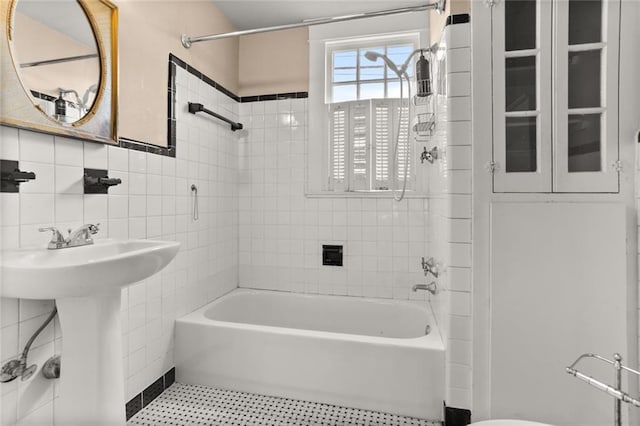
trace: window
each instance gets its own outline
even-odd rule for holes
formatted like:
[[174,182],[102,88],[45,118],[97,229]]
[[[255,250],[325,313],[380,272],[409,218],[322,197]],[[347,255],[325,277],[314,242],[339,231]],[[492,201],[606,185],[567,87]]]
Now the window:
[[[411,121],[408,116],[402,115],[404,127],[396,160],[399,167],[394,167],[394,147],[397,134],[397,121],[400,116],[400,80],[396,74],[385,66],[383,61],[372,62],[365,58],[366,51],[374,51],[388,56],[394,63],[401,65],[415,48],[428,44],[427,31],[428,14],[420,12],[403,15],[392,15],[347,22],[318,25],[309,28],[309,134],[307,150],[307,178],[306,195],[311,196],[364,197],[389,197],[387,193],[392,187],[391,171],[395,169],[402,185],[405,161],[409,161],[407,188],[413,191],[413,196],[424,196],[426,169],[415,168],[415,155],[409,155],[416,150],[413,137],[406,138],[406,131]],[[414,77],[415,56],[407,71]]]
[[[407,187],[411,189],[410,145],[407,130],[409,124],[406,80],[404,84],[404,105],[401,104],[400,78],[380,60],[373,62],[365,58],[365,52],[372,51],[385,55],[399,67],[419,45],[418,34],[409,36],[377,38],[352,41],[327,43],[326,98],[328,102],[329,126],[329,163],[327,168],[329,176],[329,189],[335,191],[384,191],[392,189],[392,174],[398,123],[401,127],[397,152],[395,156],[397,176],[397,181],[402,182],[407,164]],[[409,77],[413,77],[413,63],[406,69]]]
[[[357,100],[380,98],[400,98],[400,80],[396,73],[389,69],[381,59],[375,62],[370,61],[364,56],[367,50],[386,55],[395,64],[402,65],[406,59],[419,45],[418,36],[414,36],[388,37],[380,39],[369,39],[353,41],[327,43],[327,62],[329,70],[326,74],[326,85],[327,89],[326,98],[328,103]],[[406,72],[411,79],[413,75],[413,63],[410,64]]]

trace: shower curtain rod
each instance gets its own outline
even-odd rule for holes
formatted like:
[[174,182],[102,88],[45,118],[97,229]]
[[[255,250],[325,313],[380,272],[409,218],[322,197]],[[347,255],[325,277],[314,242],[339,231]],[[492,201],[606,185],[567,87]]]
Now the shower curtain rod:
[[291,29],[323,24],[347,21],[366,18],[396,14],[421,11],[433,9],[442,15],[446,5],[446,0],[438,0],[434,3],[409,7],[391,9],[327,18],[309,19],[299,23],[289,24],[245,30],[210,35],[190,37],[184,33],[181,37],[182,44],[185,48],[189,48],[194,43],[205,41],[217,40],[226,38],[282,30]]

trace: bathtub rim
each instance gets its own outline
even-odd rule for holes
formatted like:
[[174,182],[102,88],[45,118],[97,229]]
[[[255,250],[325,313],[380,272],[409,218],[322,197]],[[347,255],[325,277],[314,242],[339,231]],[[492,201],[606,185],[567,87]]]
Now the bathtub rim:
[[[412,301],[370,298],[352,296],[299,293],[283,291],[258,289],[239,287],[226,293],[218,298],[179,318],[176,318],[176,322],[193,324],[205,326],[209,325],[239,330],[247,330],[258,331],[272,334],[291,335],[302,337],[315,337],[320,339],[345,341],[376,344],[384,346],[397,346],[445,351],[445,346],[433,311],[428,301],[424,306]],[[344,298],[380,304],[399,304],[420,308],[428,314],[431,330],[428,335],[409,338],[384,337],[326,331],[301,329],[294,328],[216,320],[206,317],[206,312],[225,299],[243,293],[248,294],[273,293],[298,297],[317,298]]]

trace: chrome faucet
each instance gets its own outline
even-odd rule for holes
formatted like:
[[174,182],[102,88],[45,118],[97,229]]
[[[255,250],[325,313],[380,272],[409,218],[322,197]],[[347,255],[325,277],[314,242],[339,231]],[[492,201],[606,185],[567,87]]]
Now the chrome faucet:
[[427,277],[430,272],[436,279],[439,275],[439,273],[438,268],[435,261],[433,257],[428,258],[426,261],[424,257],[422,257],[421,261],[421,265],[424,272],[425,277],[426,275]]
[[39,232],[52,231],[52,237],[48,245],[48,249],[60,249],[65,247],[66,241],[63,235],[59,232],[57,228],[53,227],[49,227],[45,228],[38,228]]
[[412,291],[415,292],[418,290],[425,290],[432,294],[432,295],[436,295],[438,291],[436,282],[435,281],[428,284],[417,284],[412,287]]
[[95,225],[91,224],[85,224],[80,227],[73,232],[69,232],[69,236],[67,242],[68,247],[80,246],[84,245],[93,244],[93,240],[90,235],[95,235],[99,230],[99,224]]
[[90,235],[96,235],[99,230],[99,224],[85,224],[73,231],[69,230],[69,236],[65,239],[56,227],[39,228],[40,232],[52,231],[52,237],[48,245],[48,249],[52,250],[93,244],[93,240]]
[[437,146],[435,146],[430,150],[428,152],[426,147],[423,147],[423,151],[420,156],[421,163],[424,163],[425,160],[432,164],[434,163],[434,160],[438,159],[438,150]]

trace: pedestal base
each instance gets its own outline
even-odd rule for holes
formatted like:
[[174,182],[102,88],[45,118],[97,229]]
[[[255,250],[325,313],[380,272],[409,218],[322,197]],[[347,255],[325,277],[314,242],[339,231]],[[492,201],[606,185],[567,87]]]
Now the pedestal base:
[[59,396],[55,406],[55,424],[62,426],[88,425],[115,426],[125,425],[125,411],[120,312],[120,304],[121,288],[116,288],[91,296],[83,297],[63,298],[56,301],[63,337],[63,342]]

